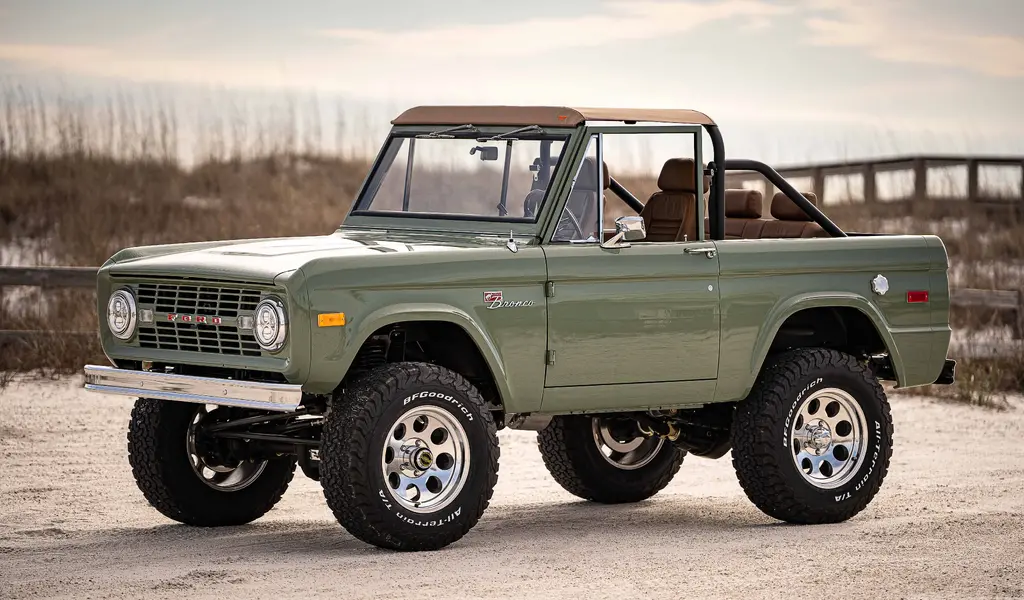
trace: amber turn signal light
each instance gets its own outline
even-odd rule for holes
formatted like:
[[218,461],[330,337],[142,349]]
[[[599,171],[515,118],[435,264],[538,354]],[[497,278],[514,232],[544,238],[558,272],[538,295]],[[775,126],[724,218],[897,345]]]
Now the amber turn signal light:
[[346,324],[345,313],[323,313],[318,315],[318,327],[330,327],[343,326]]

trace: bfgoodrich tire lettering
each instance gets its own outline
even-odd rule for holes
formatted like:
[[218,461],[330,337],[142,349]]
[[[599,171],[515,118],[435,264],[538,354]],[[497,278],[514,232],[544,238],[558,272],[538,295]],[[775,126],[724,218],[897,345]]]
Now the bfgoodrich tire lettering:
[[189,428],[198,412],[205,408],[200,405],[142,398],[135,402],[127,435],[129,459],[136,482],[150,504],[167,517],[186,524],[200,526],[217,526],[240,525],[253,521],[267,512],[280,500],[293,476],[296,462],[294,458],[284,457],[268,461],[254,480],[243,488],[235,491],[219,491],[204,482],[190,464],[187,440]]
[[[733,462],[740,484],[751,501],[767,515],[787,522],[808,524],[841,522],[853,517],[867,506],[879,490],[887,472],[892,451],[893,426],[887,399],[881,386],[869,368],[851,355],[828,349],[798,349],[776,356],[763,369],[750,395],[738,406],[733,427]],[[859,455],[850,459],[852,470],[848,473],[818,471],[817,478],[802,471],[795,457],[798,448],[820,441],[816,437],[795,439],[793,430],[807,410],[805,401],[833,389],[854,403],[849,411],[851,422],[863,417],[863,436],[858,448]],[[815,453],[826,454],[829,432],[826,427]]]
[[[478,391],[459,374],[435,365],[423,363],[394,363],[372,371],[342,395],[333,399],[324,425],[321,455],[321,484],[328,503],[339,523],[355,537],[370,544],[397,550],[435,550],[457,541],[475,525],[486,508],[497,480],[499,452],[494,421]],[[399,438],[404,441],[397,448],[409,447],[408,462],[423,459],[428,464],[439,457],[425,457],[414,452],[414,445],[423,442],[434,429],[424,429],[421,437],[398,429],[409,418],[408,429],[418,416],[425,416],[429,423],[448,421],[445,430],[464,436],[464,457],[450,449],[452,468],[462,459],[465,468],[451,496],[436,495],[439,501],[435,510],[428,501],[418,508],[411,500],[403,501],[389,477],[398,474],[388,471],[388,443]],[[428,496],[435,492],[418,489]]]

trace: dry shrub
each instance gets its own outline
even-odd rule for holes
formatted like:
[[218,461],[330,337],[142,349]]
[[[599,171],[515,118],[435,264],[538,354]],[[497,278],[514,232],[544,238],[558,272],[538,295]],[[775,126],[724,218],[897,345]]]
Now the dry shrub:
[[39,334],[15,339],[0,339],[0,388],[5,387],[15,372],[32,373],[36,376],[50,378],[78,373],[85,363],[105,364],[106,360],[100,347],[98,338],[95,294],[93,290],[54,289],[50,290],[32,290],[4,303],[4,310],[0,312],[0,330],[19,331],[35,331]]
[[934,385],[908,390],[909,394],[934,396],[947,401],[998,410],[1010,409],[1009,395],[1024,392],[1024,362],[1019,357],[1009,356],[1000,357],[958,358],[957,363],[956,382],[950,386]]
[[0,159],[0,216],[0,242],[30,239],[43,240],[54,263],[70,265],[100,265],[116,251],[131,246],[189,241],[287,236],[331,232],[341,223],[367,169],[364,163],[308,156],[277,156],[243,162],[207,162],[188,172],[177,165],[140,160],[128,162],[87,156],[69,157],[42,157]]

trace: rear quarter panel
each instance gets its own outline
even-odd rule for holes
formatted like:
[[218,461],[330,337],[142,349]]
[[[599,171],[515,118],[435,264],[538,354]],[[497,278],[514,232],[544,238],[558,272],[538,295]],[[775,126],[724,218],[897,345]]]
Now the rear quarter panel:
[[[751,389],[775,335],[788,317],[805,308],[836,306],[856,308],[870,319],[889,349],[901,388],[932,383],[940,374],[949,344],[947,258],[940,239],[933,236],[865,236],[841,238],[734,240],[716,241],[720,257],[720,289],[722,308],[721,359],[715,401],[742,400]],[[874,294],[870,282],[879,273],[888,278],[889,290],[885,295]],[[929,290],[929,303],[908,304],[906,295],[909,290]]]

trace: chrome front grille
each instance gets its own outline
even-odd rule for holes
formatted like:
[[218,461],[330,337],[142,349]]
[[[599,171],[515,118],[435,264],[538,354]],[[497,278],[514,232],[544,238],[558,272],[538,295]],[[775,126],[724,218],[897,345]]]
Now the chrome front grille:
[[238,329],[238,317],[252,315],[261,297],[260,290],[209,284],[159,283],[138,283],[137,294],[139,309],[153,310],[154,322],[140,324],[138,338],[141,347],[148,348],[246,356],[261,356],[261,350],[250,331]]

